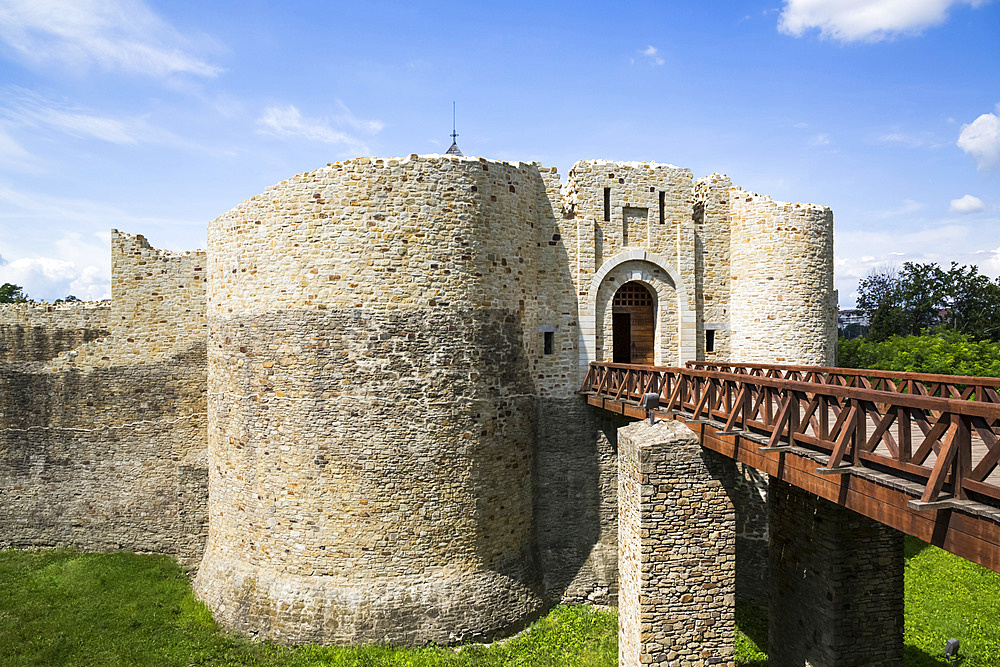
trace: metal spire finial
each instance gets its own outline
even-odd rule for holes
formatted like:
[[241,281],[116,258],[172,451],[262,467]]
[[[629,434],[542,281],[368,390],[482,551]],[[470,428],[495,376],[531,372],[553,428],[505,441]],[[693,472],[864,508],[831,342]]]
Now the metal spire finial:
[[456,104],[453,100],[453,131],[451,135],[453,143],[445,153],[449,155],[464,156],[460,149],[459,149],[455,140],[458,135],[456,131],[456,110],[455,112]]

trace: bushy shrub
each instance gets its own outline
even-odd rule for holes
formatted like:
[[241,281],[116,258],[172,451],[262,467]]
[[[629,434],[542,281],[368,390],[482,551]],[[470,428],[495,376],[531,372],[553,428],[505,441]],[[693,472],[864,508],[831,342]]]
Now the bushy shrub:
[[939,333],[916,336],[892,336],[883,341],[873,341],[863,338],[838,340],[838,363],[840,367],[972,376],[1000,377],[1000,343],[989,341],[975,341],[970,336],[951,330],[946,330]]

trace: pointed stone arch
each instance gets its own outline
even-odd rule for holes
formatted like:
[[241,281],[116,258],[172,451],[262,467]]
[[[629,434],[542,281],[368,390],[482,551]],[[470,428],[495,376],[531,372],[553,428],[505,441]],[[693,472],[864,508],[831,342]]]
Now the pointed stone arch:
[[[606,311],[610,312],[610,301],[621,281],[636,281],[644,283],[657,295],[657,329],[656,364],[661,365],[679,365],[696,358],[696,315],[691,307],[692,301],[686,284],[665,256],[644,250],[630,250],[616,254],[603,263],[591,281],[586,300],[580,307],[580,370],[584,375],[590,362],[602,360],[607,353],[606,345],[600,345],[604,324],[597,318]],[[676,351],[667,358],[665,325],[676,335]]]

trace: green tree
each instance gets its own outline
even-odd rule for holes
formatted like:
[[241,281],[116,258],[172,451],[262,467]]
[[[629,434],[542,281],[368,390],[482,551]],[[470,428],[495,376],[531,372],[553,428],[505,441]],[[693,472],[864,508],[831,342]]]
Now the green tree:
[[945,272],[939,269],[944,284],[941,301],[942,319],[950,328],[969,335],[976,339],[1000,340],[1000,282],[994,282],[978,272],[978,268],[974,266],[959,266],[953,262],[949,270]]
[[900,270],[889,267],[875,269],[859,283],[858,309],[864,313],[870,322],[869,339],[876,341],[883,341],[894,335],[915,336],[926,330],[953,329],[968,335],[977,340],[1000,340],[1000,281],[995,282],[980,274],[976,266],[960,266],[953,262],[947,271],[934,263],[918,263],[906,262]]
[[30,300],[23,291],[22,287],[11,283],[4,283],[0,288],[0,303],[20,303],[27,302]]
[[900,290],[900,278],[897,270],[891,266],[884,266],[873,269],[859,284],[857,306],[869,321],[869,337],[874,340],[883,340],[906,328]]

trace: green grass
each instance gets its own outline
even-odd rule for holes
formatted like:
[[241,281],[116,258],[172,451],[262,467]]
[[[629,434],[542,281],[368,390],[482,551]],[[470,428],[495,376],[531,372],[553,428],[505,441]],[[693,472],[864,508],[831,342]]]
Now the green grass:
[[960,640],[963,667],[994,667],[1000,664],[1000,575],[914,538],[906,537],[905,603],[905,650],[906,664],[915,667],[943,664],[943,648],[948,639],[954,637]]
[[219,632],[207,609],[193,598],[188,580],[170,557],[126,554],[84,554],[67,551],[0,551],[0,665],[92,665],[99,666],[152,665],[160,666],[225,665],[246,667],[324,665],[341,667],[538,666],[595,667],[617,663],[617,613],[581,607],[557,607],[527,631],[507,641],[486,646],[430,647],[409,650],[379,647],[341,649],[310,646],[292,649],[265,642],[257,643]]
[[[558,607],[517,637],[490,645],[409,649],[363,647],[345,649],[310,646],[292,649],[265,642],[257,643],[219,631],[207,609],[193,598],[188,580],[170,557],[125,554],[84,554],[68,551],[0,551],[0,665],[123,665],[278,667],[321,665],[344,667],[465,667],[527,667],[531,666],[608,667],[617,662],[617,613],[580,607]],[[912,667],[943,664],[943,646],[949,637],[961,639],[964,667],[991,667],[1000,664],[1000,575],[909,537],[906,541],[906,664]],[[736,664],[757,667],[766,665],[767,610],[743,601],[737,602]]]
[[736,600],[736,619],[737,629],[735,641],[735,658],[736,664],[752,667],[762,667],[767,664],[767,656],[768,618],[766,609],[748,601]]

